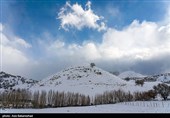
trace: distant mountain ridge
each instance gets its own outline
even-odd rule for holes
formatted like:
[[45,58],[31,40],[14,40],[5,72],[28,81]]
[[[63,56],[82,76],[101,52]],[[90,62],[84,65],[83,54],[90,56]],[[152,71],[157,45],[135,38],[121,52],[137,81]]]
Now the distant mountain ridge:
[[28,79],[24,77],[18,76],[20,75],[14,76],[16,75],[9,74],[5,72],[1,71],[0,74],[0,90],[6,89],[4,90],[14,89],[21,88],[28,89],[36,83],[38,82],[38,81],[30,79]]
[[143,75],[139,73],[137,73],[133,71],[126,71],[124,72],[119,74],[118,77],[122,78],[120,79],[128,80],[132,80],[143,79],[148,82],[153,82],[157,81],[165,83],[170,83],[170,73],[159,74],[155,75]]
[[135,77],[140,78],[146,77],[146,75],[143,75],[139,73],[137,73],[133,71],[127,71],[120,73],[118,76],[118,77],[123,79],[128,77],[131,78]]
[[170,73],[163,73],[165,74],[160,74],[148,76],[143,79],[146,81],[160,81],[161,82],[170,84]]

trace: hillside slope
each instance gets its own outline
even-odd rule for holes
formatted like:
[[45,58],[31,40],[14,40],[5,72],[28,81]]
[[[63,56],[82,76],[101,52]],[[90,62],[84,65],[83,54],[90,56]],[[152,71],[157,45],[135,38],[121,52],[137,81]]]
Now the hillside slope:
[[38,82],[38,81],[30,79],[25,78],[17,75],[17,76],[3,72],[0,72],[0,90],[10,90],[20,88],[28,89],[36,83]]
[[119,74],[118,77],[123,79],[128,77],[131,78],[142,78],[146,76],[139,73],[137,73],[133,71],[126,71],[124,72]]
[[57,73],[40,81],[32,87],[31,88],[32,91],[41,90],[51,90],[68,92],[76,92],[85,94],[90,95],[94,95],[102,93],[105,91],[108,91],[122,89],[122,90],[134,92],[135,91],[143,91],[152,89],[153,85],[155,85],[158,83],[156,82],[152,83],[148,83],[144,84],[144,87],[138,86],[136,86],[134,82],[128,82],[116,76],[97,67],[91,67],[91,66],[87,64],[88,65],[77,66],[71,67]]

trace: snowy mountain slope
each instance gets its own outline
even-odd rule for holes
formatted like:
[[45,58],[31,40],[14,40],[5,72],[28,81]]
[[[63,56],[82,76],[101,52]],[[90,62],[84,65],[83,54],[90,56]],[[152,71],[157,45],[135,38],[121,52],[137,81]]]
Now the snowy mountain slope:
[[146,83],[147,82],[158,82],[169,83],[170,85],[170,73],[167,73],[155,75],[146,76],[148,75],[143,75],[139,73],[137,73],[133,71],[126,71],[118,75],[118,77],[125,80],[129,80],[144,79]]
[[60,91],[81,92],[79,93],[89,94],[100,93],[100,92],[108,89],[111,90],[116,87],[119,88],[126,85],[127,83],[127,82],[99,68],[95,67],[90,67],[90,65],[84,65],[82,66],[77,66],[68,68],[49,77],[40,81],[34,86],[31,88],[38,89],[47,90],[52,89]]
[[128,77],[131,78],[141,78],[146,77],[146,76],[139,73],[137,73],[133,71],[126,71],[118,75],[118,77],[123,79]]
[[164,73],[166,74],[161,74],[153,76],[151,77],[155,79],[157,80],[155,81],[158,81],[166,83],[170,83],[170,73]]
[[117,90],[120,89],[128,92],[129,91],[133,92],[138,91],[146,91],[152,89],[153,86],[158,84],[160,82],[154,82],[152,83],[146,82],[143,87],[139,86],[138,86],[133,82],[128,82],[112,74],[101,69],[96,67],[92,67],[89,65],[85,65],[81,66],[76,66],[68,68],[53,75],[49,77],[38,82],[38,83],[31,87],[32,92],[33,91],[40,90],[54,90],[68,92],[76,92],[88,95],[94,95],[102,93],[105,91]]
[[0,90],[4,90],[13,89],[22,88],[26,89],[29,88],[34,85],[37,81],[31,79],[27,79],[23,77],[19,76],[12,75],[4,72],[0,72]]

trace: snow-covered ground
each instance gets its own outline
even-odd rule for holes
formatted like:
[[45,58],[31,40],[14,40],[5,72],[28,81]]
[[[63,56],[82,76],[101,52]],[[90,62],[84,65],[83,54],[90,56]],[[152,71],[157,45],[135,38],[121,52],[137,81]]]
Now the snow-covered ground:
[[53,108],[35,109],[7,109],[3,110],[1,109],[0,113],[170,113],[170,101],[137,101],[135,102],[125,102],[114,104],[101,105],[89,106],[75,107],[71,107]]

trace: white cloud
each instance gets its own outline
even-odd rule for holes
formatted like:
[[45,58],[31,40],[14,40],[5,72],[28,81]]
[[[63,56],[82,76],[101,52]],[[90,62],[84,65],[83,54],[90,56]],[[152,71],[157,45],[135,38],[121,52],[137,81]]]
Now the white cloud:
[[[21,48],[21,47],[26,48],[28,48],[32,46],[25,41],[24,40],[14,36],[13,35],[14,38],[10,39],[8,38],[13,36],[11,36],[9,36],[3,33],[3,28],[0,32],[2,42],[1,43],[1,60],[2,64],[1,62],[2,70],[4,71],[8,71],[6,72],[18,74],[23,71],[23,67],[24,69],[28,64],[29,66],[30,61],[25,53]],[[0,27],[6,28],[1,24],[2,26]]]
[[111,54],[112,54],[113,58],[117,57],[120,58],[129,57],[136,58],[134,57],[139,57],[143,59],[149,59],[155,56],[165,52],[170,52],[170,48],[169,46],[170,42],[169,31],[170,28],[169,25],[165,26],[164,30],[167,30],[165,31],[160,31],[160,27],[156,24],[152,22],[147,22],[145,21],[141,23],[135,20],[130,25],[121,31],[119,31],[115,29],[110,29],[104,34],[103,39],[102,48],[107,50],[106,52],[110,52],[108,51],[109,49]]
[[165,6],[165,11],[166,11],[164,15],[164,16],[161,21],[157,22],[162,25],[170,24],[170,2],[164,2],[166,3]]
[[98,51],[97,46],[93,43],[92,42],[81,44],[83,45],[74,44],[64,45],[65,43],[61,41],[58,40],[56,41],[55,42],[50,44],[51,45],[46,45],[47,49],[46,52],[47,50],[47,55],[53,56],[57,58],[66,58],[70,60],[74,60],[76,62],[79,60],[85,61],[89,61],[94,60],[100,58],[100,55]]
[[109,15],[113,16],[111,17],[116,17],[117,19],[118,15],[120,18],[121,13],[119,9],[116,7],[110,6],[109,5],[106,9]]
[[[20,68],[21,67],[23,67],[28,61],[27,57],[25,55],[21,50],[17,49],[19,47],[13,47],[15,46],[11,44],[9,39],[8,39],[6,35],[4,35],[1,31],[0,33],[2,42],[1,43],[1,62],[2,70],[9,72],[13,72]],[[16,69],[13,68],[15,67]]]
[[79,61],[79,60],[87,62],[96,61],[102,63],[103,60],[109,61],[112,60],[128,60],[132,62],[134,62],[138,60],[142,60],[144,61],[151,60],[158,57],[162,55],[166,55],[170,53],[170,46],[169,48],[170,42],[170,34],[169,29],[170,31],[170,26],[168,25],[164,26],[160,26],[153,22],[150,22],[144,21],[141,23],[135,19],[130,25],[121,30],[117,30],[112,28],[109,28],[105,34],[103,35],[103,39],[102,43],[97,43],[93,42],[83,43],[80,45],[76,44],[72,44],[64,45],[65,43],[66,42],[56,41],[49,46],[48,51],[47,53],[52,55],[57,58],[65,58],[70,59],[65,61],[74,60],[75,63]]
[[65,43],[59,40],[57,40],[53,42],[50,46],[49,48],[48,46],[48,49],[53,50],[54,49],[58,49],[64,47]]
[[18,65],[22,65],[28,62],[28,60],[24,53],[19,50],[18,50],[15,48],[8,46],[3,46],[2,44],[2,53],[3,65],[5,69],[6,67],[12,65],[10,66],[15,65],[16,65],[16,68]]
[[0,22],[0,33],[3,29],[3,26]]
[[165,15],[165,21],[168,23],[170,23],[170,2],[168,8],[167,6],[167,11]]
[[60,9],[60,11],[58,15],[58,19],[62,20],[61,21],[61,26],[59,27],[63,28],[63,29],[68,31],[69,29],[69,27],[73,27],[78,29],[79,30],[80,30],[85,27],[89,28],[96,29],[99,31],[106,30],[106,26],[104,22],[102,22],[103,17],[101,16],[96,15],[91,8],[91,3],[92,2],[88,1],[85,6],[85,9],[81,8],[83,7],[77,3],[76,3],[72,5],[68,2],[66,2],[66,5]]
[[19,45],[25,48],[31,48],[32,47],[31,44],[28,43],[23,39],[16,37],[14,38],[16,39],[12,42],[16,45]]
[[95,43],[91,42],[87,42],[89,43],[85,43],[81,45],[78,45],[74,44],[69,46],[69,51],[73,51],[72,52],[71,54],[73,54],[69,56],[72,56],[77,57],[82,59],[82,61],[87,61],[87,62],[95,60],[100,58],[101,56],[97,47]]
[[[8,46],[19,49],[22,48],[30,48],[33,46],[25,41],[25,40],[15,36],[9,36],[4,33],[3,32],[2,30],[0,33],[1,33],[2,43],[1,41],[2,45],[7,46]],[[12,38],[9,38],[10,37]]]

